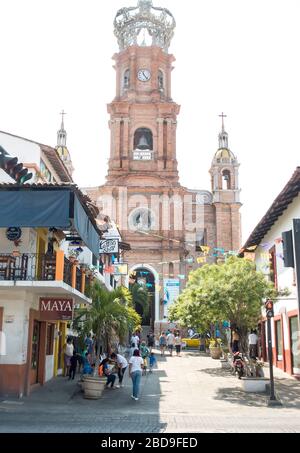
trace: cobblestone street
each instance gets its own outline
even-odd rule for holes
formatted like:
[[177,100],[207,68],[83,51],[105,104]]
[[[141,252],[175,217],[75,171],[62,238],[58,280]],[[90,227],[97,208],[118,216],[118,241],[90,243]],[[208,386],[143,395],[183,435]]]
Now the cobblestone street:
[[29,398],[21,400],[8,399],[0,401],[0,432],[48,432],[125,433],[135,432],[150,433],[169,433],[278,432],[300,432],[300,383],[281,373],[276,371],[276,390],[284,406],[277,408],[268,408],[266,402],[267,396],[260,394],[247,394],[242,391],[239,380],[231,375],[228,370],[221,369],[218,361],[206,356],[201,356],[196,352],[186,352],[180,357],[158,357],[158,369],[143,378],[141,398],[138,402],[131,400],[131,382],[127,377],[124,388],[113,391],[107,389],[101,399],[96,401],[85,400],[76,381],[69,381],[59,377],[42,388],[36,389]]

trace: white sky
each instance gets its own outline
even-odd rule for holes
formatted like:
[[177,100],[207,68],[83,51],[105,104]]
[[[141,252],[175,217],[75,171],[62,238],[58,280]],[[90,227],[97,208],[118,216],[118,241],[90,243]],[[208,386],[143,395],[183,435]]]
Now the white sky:
[[[177,60],[173,74],[173,99],[182,106],[179,118],[177,151],[181,183],[189,188],[210,189],[209,167],[218,145],[217,139],[221,124],[218,115],[223,111],[227,114],[226,129],[229,134],[229,144],[241,164],[240,173],[243,225],[243,241],[247,238],[299,164],[300,78],[299,50],[300,36],[300,0],[154,0],[154,5],[168,7],[176,18],[177,26],[171,49]],[[116,39],[113,34],[113,21],[116,11],[123,6],[134,6],[138,0],[0,0],[0,40],[1,44],[0,101],[0,130],[23,136],[52,146],[56,146],[56,133],[60,124],[59,112],[63,109],[67,112],[65,123],[68,135],[68,145],[76,171],[74,177],[79,186],[104,184],[109,154],[109,133],[106,106],[115,97],[115,77],[111,57],[118,49]]]

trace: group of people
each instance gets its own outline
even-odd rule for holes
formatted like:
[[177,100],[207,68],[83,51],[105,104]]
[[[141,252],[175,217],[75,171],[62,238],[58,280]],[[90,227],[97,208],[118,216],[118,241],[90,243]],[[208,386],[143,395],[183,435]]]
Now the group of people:
[[64,376],[70,379],[74,379],[78,368],[79,372],[82,369],[83,374],[90,374],[95,363],[96,352],[96,339],[90,333],[85,338],[83,351],[74,343],[73,337],[68,337],[63,349],[64,355]]
[[[258,356],[258,340],[259,340],[256,329],[251,329],[249,336],[248,334],[249,355],[250,358],[255,360]],[[232,331],[232,338],[231,347],[233,354],[238,353],[240,350],[240,332],[238,327],[235,327]]]
[[[140,332],[135,332],[130,339],[130,347],[128,358],[117,352],[101,356],[100,360],[100,364],[97,371],[99,376],[106,376],[106,382],[105,387],[108,389],[118,389],[124,387],[123,383],[123,379],[128,367],[132,383],[132,398],[137,401],[139,399],[141,378],[143,374],[146,375],[148,367],[151,374],[157,362],[153,349],[156,343],[154,334],[151,330],[147,336],[147,341],[141,339]],[[77,369],[82,370],[82,374],[92,374],[95,369],[95,339],[89,333],[84,342],[85,346],[83,351],[79,351],[74,345],[72,337],[68,338],[64,348],[64,354],[65,374],[69,379],[74,379],[76,374]],[[180,356],[182,339],[179,331],[167,331],[161,333],[158,342],[162,356],[168,348],[171,357],[175,347],[177,356]],[[116,382],[118,377],[118,384]]]
[[182,345],[182,339],[179,331],[175,331],[174,334],[172,331],[162,332],[159,338],[159,345],[162,357],[163,355],[164,357],[165,353],[167,347],[171,356],[173,355],[173,351],[175,346],[176,354],[178,356],[180,356]]

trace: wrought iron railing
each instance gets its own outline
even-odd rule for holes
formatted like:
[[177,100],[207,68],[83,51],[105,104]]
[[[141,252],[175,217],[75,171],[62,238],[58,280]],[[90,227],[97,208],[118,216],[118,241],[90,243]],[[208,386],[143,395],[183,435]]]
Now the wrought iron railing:
[[76,281],[75,286],[77,290],[81,292],[82,275],[82,274],[81,270],[77,267],[76,268]]
[[71,286],[72,286],[72,264],[68,259],[64,257],[64,266],[63,281],[67,284]]
[[[0,280],[17,281],[17,280],[26,281],[54,281],[56,278],[56,254],[33,254],[29,253],[19,254],[2,254],[0,256]],[[72,263],[66,258],[64,258],[63,281],[72,287]],[[82,275],[81,270],[77,268],[76,271],[76,289],[81,292],[81,279]]]
[[25,253],[20,255],[12,254],[0,254],[0,280],[21,280],[25,281],[42,280],[55,280],[56,264],[56,254],[37,254]]

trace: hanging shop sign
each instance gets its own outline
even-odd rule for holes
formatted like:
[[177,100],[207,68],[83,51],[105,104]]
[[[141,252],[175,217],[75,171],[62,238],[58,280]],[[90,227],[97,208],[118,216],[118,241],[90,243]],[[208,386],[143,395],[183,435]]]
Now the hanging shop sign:
[[39,306],[40,314],[40,320],[52,320],[54,321],[59,320],[63,320],[68,321],[73,319],[73,315],[74,305],[73,299],[57,298],[40,298]]
[[101,240],[100,243],[100,251],[99,249],[100,254],[118,254],[119,250],[119,240],[115,238],[116,239],[111,239]]
[[113,266],[114,270],[113,274],[116,275],[128,275],[128,265],[127,263],[123,263],[117,264],[119,263],[114,263]]
[[8,227],[6,231],[6,235],[7,239],[11,241],[15,241],[20,239],[22,235],[22,231],[21,228],[17,227]]

